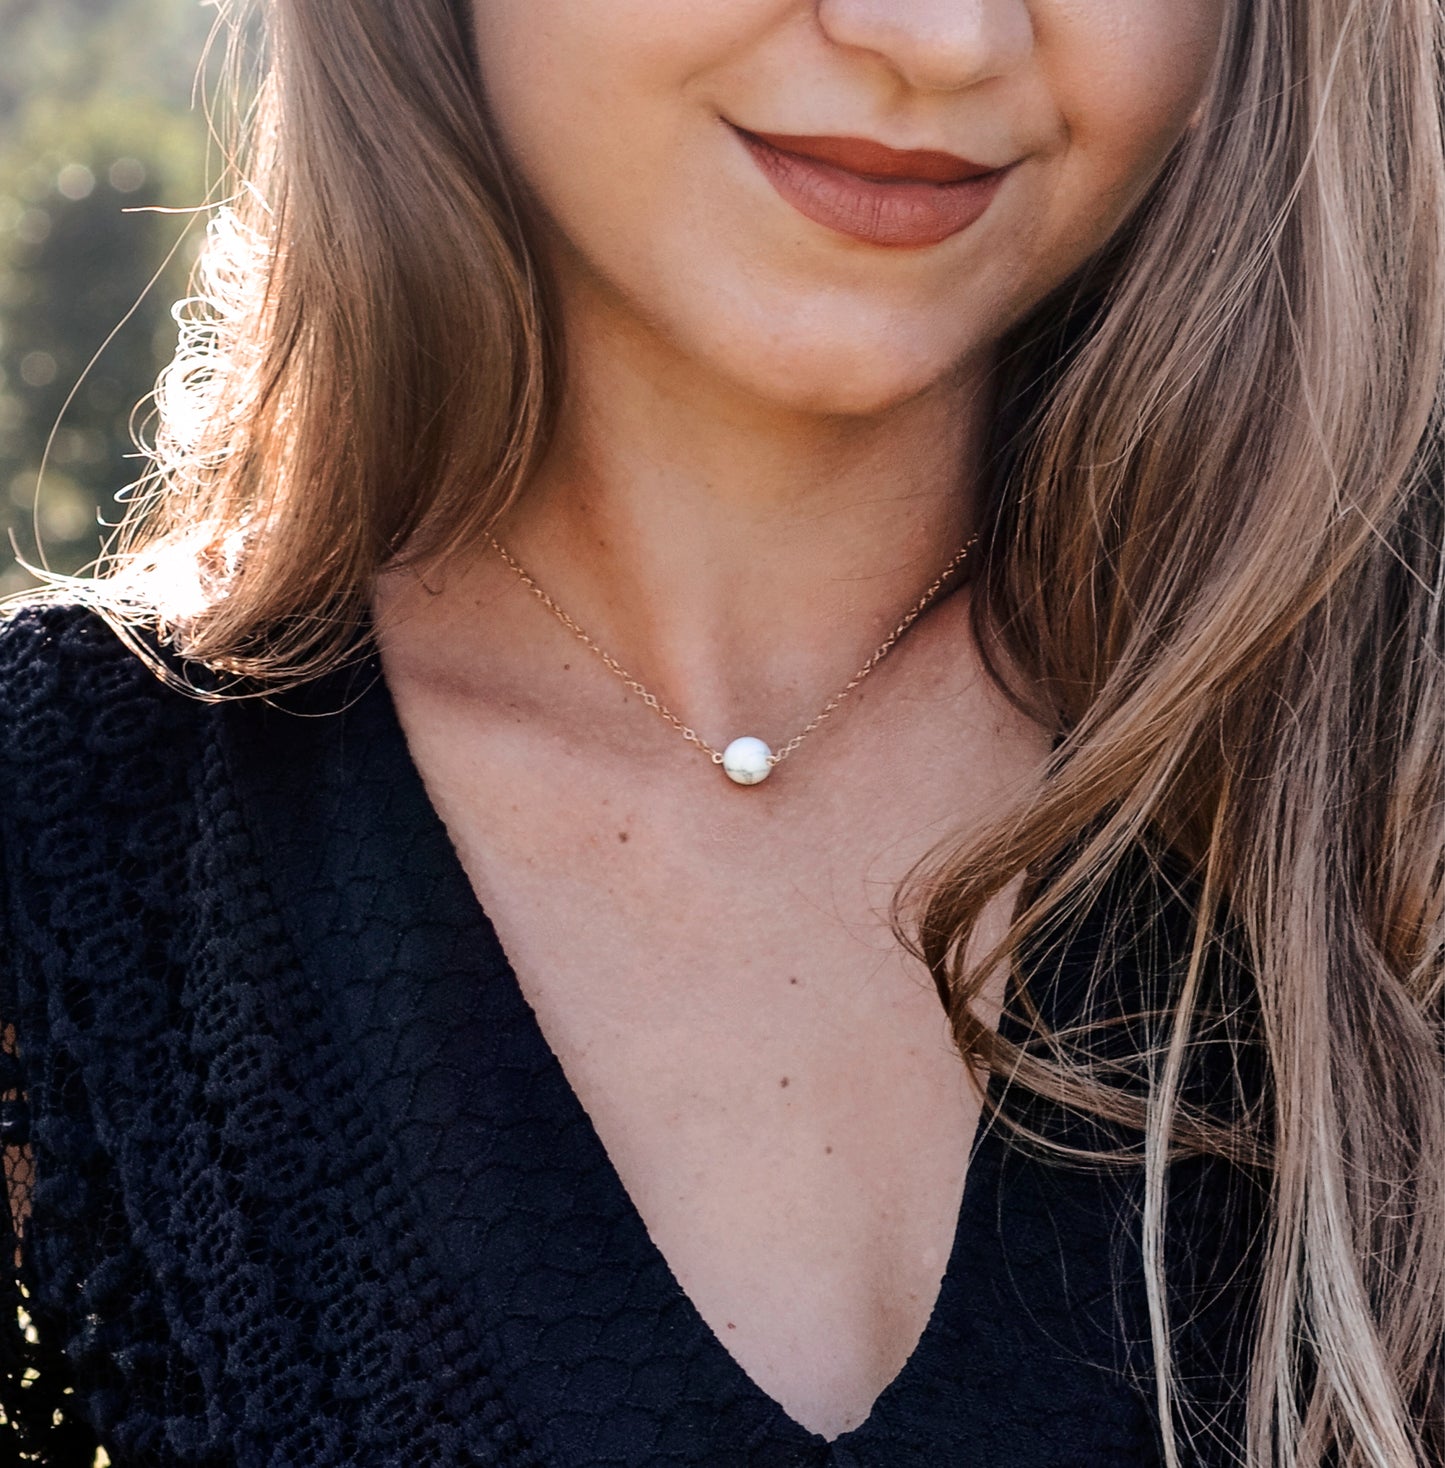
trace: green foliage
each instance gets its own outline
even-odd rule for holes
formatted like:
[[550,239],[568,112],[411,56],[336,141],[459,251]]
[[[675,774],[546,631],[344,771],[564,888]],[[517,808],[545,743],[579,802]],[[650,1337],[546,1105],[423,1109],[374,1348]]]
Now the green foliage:
[[195,0],[0,0],[0,533],[0,593],[32,583],[9,559],[9,535],[27,559],[36,558],[35,526],[52,568],[71,572],[93,559],[101,541],[98,519],[115,520],[116,494],[142,471],[132,440],[132,416],[175,346],[171,304],[183,293],[204,218],[187,212],[205,201],[209,133],[203,110],[191,102],[214,11]]

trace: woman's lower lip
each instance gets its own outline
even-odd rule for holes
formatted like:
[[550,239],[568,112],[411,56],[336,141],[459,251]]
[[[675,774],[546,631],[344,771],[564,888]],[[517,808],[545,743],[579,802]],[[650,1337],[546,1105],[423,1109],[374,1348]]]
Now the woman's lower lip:
[[839,233],[870,244],[899,248],[917,248],[937,244],[975,223],[988,208],[1007,170],[1002,168],[976,178],[943,184],[919,181],[869,179],[828,164],[780,150],[746,132],[735,129],[761,171],[782,198],[809,219]]

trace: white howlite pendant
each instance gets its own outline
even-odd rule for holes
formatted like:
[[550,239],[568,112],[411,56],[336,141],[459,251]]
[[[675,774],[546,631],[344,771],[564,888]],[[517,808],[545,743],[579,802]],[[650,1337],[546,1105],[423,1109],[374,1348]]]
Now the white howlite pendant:
[[730,780],[745,787],[765,781],[772,772],[772,751],[765,742],[754,737],[744,736],[733,740],[723,751],[723,768]]

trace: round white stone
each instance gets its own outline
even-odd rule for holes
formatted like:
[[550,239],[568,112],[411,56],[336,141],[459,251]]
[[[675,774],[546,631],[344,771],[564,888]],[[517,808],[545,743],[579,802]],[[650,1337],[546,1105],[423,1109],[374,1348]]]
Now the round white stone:
[[723,768],[728,777],[734,782],[741,785],[753,785],[766,780],[772,771],[771,757],[772,751],[765,742],[754,737],[744,736],[733,740],[723,751]]

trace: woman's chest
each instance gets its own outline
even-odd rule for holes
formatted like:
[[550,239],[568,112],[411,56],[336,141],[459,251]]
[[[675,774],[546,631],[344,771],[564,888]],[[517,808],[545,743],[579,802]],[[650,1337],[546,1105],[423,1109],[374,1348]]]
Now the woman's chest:
[[899,879],[943,832],[931,801],[898,792],[764,806],[760,789],[647,800],[622,772],[606,782],[568,758],[536,771],[419,731],[412,732],[412,751],[546,1039],[658,1249],[706,1322],[748,1374],[799,1421],[830,1436],[856,1425],[914,1349],[928,1319],[950,1251],[979,1104],[928,974],[902,948],[889,923],[889,903]]
[[934,1302],[953,1238],[978,1105],[932,989],[894,953],[852,949],[811,914],[796,913],[793,930],[749,946],[747,918],[718,911],[712,947],[675,940],[652,949],[613,934],[597,941],[579,912],[543,932],[515,919],[519,907],[504,903],[498,921],[526,1000],[651,1238],[707,1324],[752,1378],[804,1425],[830,1436],[857,1425],[915,1346]]

